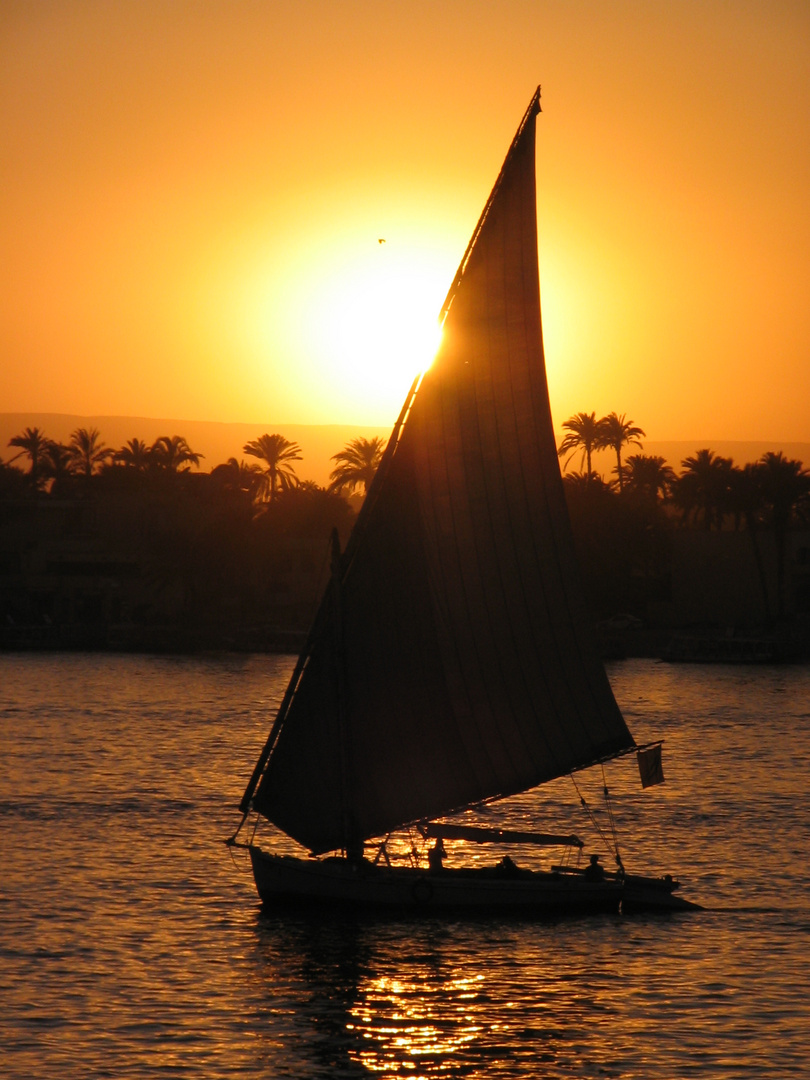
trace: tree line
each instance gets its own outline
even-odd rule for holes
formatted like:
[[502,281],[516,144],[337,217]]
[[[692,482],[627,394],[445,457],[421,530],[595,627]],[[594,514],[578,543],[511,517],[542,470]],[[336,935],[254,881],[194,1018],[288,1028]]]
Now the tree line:
[[[726,527],[756,529],[767,524],[784,531],[791,523],[810,519],[810,474],[799,460],[786,458],[781,452],[767,452],[758,461],[741,466],[705,447],[683,460],[678,475],[663,457],[638,453],[623,457],[630,445],[643,449],[644,430],[623,414],[611,413],[597,420],[596,413],[579,412],[561,424],[566,433],[557,451],[563,462],[565,487],[571,496],[581,491],[595,498],[605,494],[619,494],[666,507],[684,525],[712,530]],[[6,461],[0,460],[5,490],[65,493],[99,475],[165,476],[188,472],[192,466],[199,466],[202,458],[181,435],[161,436],[150,445],[135,437],[116,450],[106,446],[96,428],[76,428],[66,444],[49,438],[38,427],[29,427],[8,442],[19,452]],[[266,433],[243,445],[243,453],[257,462],[232,457],[211,469],[211,475],[226,487],[246,493],[257,502],[272,502],[280,493],[294,488],[306,491],[324,490],[345,495],[367,490],[382,457],[386,442],[379,438],[351,440],[330,459],[335,463],[326,489],[297,476],[294,462],[301,461],[301,447],[278,433]],[[606,479],[593,468],[593,454],[608,448],[615,454],[614,479]],[[580,470],[567,472],[568,463],[579,453]],[[27,472],[14,463],[23,456],[28,458]]]
[[[605,495],[621,495],[663,507],[683,525],[713,530],[730,527],[754,530],[769,525],[783,533],[792,523],[810,520],[810,475],[801,462],[774,451],[764,454],[759,461],[741,466],[705,447],[682,461],[680,475],[662,457],[640,453],[624,456],[629,446],[643,447],[644,430],[623,414],[612,413],[597,419],[595,412],[579,412],[561,424],[566,433],[558,449],[569,499],[583,494],[595,499]],[[0,466],[5,493],[30,491],[66,494],[99,475],[157,477],[187,473],[192,465],[199,467],[202,458],[181,435],[161,436],[150,445],[135,437],[116,450],[106,446],[96,428],[76,428],[65,444],[47,437],[41,429],[29,427],[8,442],[18,452]],[[256,462],[233,458],[212,468],[210,475],[224,487],[247,494],[257,503],[271,503],[280,493],[294,489],[350,495],[359,489],[365,494],[386,448],[383,438],[354,438],[332,457],[334,464],[327,488],[297,477],[295,463],[301,460],[301,447],[278,433],[266,433],[243,445],[243,453]],[[612,479],[607,479],[593,469],[593,454],[608,448],[616,455]],[[567,471],[568,464],[579,453],[579,471]],[[14,463],[25,456],[28,460],[27,472]]]
[[[681,461],[681,473],[677,475],[662,456],[635,454],[623,459],[623,451],[630,445],[644,446],[639,439],[646,434],[642,429],[614,412],[600,419],[593,413],[579,413],[565,421],[562,426],[567,433],[557,450],[565,468],[576,453],[580,453],[585,470],[564,473],[564,481],[568,489],[597,490],[631,494],[657,503],[665,503],[678,510],[682,524],[701,525],[704,529],[722,528],[731,520],[733,528],[756,528],[768,516],[773,523],[786,526],[793,520],[802,521],[810,519],[810,474],[799,460],[787,458],[782,452],[767,452],[758,461],[741,466],[705,447]],[[615,480],[606,480],[592,468],[592,453],[611,448],[616,455]]]
[[[777,616],[785,613],[784,591],[788,532],[792,527],[810,523],[810,474],[799,460],[786,457],[782,452],[766,452],[758,461],[741,466],[705,447],[682,460],[678,475],[663,457],[638,453],[623,457],[630,445],[643,449],[644,431],[623,414],[612,413],[598,420],[595,413],[578,412],[562,424],[566,433],[557,451],[564,467],[579,453],[580,471],[566,472],[563,477],[576,533],[581,546],[588,548],[588,532],[595,535],[598,529],[623,517],[632,522],[620,541],[629,552],[646,531],[649,540],[657,536],[659,549],[663,546],[662,533],[673,527],[689,527],[707,530],[744,529],[749,533],[762,588],[766,592],[763,558],[758,535],[770,530],[776,546]],[[615,453],[614,479],[606,479],[592,468],[592,454],[607,448]],[[592,563],[596,557],[592,544],[589,553]]]
[[278,433],[265,433],[243,445],[243,456],[202,470],[203,457],[180,435],[162,435],[150,445],[134,437],[118,448],[106,446],[97,428],[76,428],[64,444],[51,439],[40,428],[27,428],[10,440],[11,460],[0,464],[0,640],[17,647],[32,635],[48,647],[107,647],[186,648],[231,646],[276,647],[307,628],[328,574],[329,538],[334,528],[345,544],[356,516],[348,495],[367,489],[381,458],[385,440],[356,438],[333,455],[330,480],[325,488],[297,476],[301,447]]
[[[163,477],[189,472],[192,465],[198,466],[203,456],[192,449],[183,436],[160,436],[150,445],[135,437],[118,449],[106,447],[97,428],[76,428],[66,444],[49,438],[37,427],[28,427],[9,441],[9,446],[19,451],[7,461],[0,460],[0,473],[5,493],[48,491],[56,496],[76,489],[77,481],[88,482],[95,476],[137,475],[145,477]],[[327,489],[298,477],[293,462],[301,460],[300,446],[277,433],[266,433],[244,445],[242,453],[259,460],[260,464],[231,458],[211,470],[211,476],[228,488],[246,493],[256,502],[272,502],[279,493],[295,488],[307,491],[325,490],[331,493],[350,495],[360,487],[365,494],[382,456],[386,440],[355,438],[331,458],[335,463]],[[28,457],[28,469],[24,472],[14,463],[21,457]]]
[[[383,456],[385,440],[354,438],[332,456],[329,482],[323,487],[300,477],[301,447],[278,433],[265,433],[245,443],[241,454],[204,471],[202,456],[180,435],[163,435],[150,444],[135,438],[116,448],[106,446],[96,428],[77,428],[63,444],[36,428],[27,428],[10,440],[11,461],[0,462],[0,630],[11,638],[40,629],[53,647],[107,647],[121,635],[126,647],[214,647],[235,642],[251,648],[275,647],[285,634],[305,632],[328,575],[328,539],[334,527],[345,543],[356,515],[348,496],[366,492]],[[779,618],[796,609],[796,598],[785,582],[789,529],[810,520],[810,476],[801,463],[774,451],[743,467],[705,448],[682,460],[678,474],[662,457],[643,454],[644,429],[620,413],[601,417],[581,412],[565,421],[558,453],[586,597],[595,620],[625,611],[645,618],[673,598],[676,539],[680,530],[739,530],[750,544],[767,618]],[[613,468],[604,477],[594,468],[594,453],[612,450]]]

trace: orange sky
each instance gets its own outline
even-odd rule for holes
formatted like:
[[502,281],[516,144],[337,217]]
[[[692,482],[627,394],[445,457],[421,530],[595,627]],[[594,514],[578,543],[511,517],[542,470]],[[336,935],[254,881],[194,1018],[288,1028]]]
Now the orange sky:
[[810,3],[750,0],[593,0],[364,0],[3,0],[0,20],[0,412],[56,412],[249,422],[268,430],[290,423],[388,424],[394,420],[447,288],[535,84],[544,85],[537,151],[541,287],[552,406],[557,422],[578,410],[625,412],[653,438],[810,440]]

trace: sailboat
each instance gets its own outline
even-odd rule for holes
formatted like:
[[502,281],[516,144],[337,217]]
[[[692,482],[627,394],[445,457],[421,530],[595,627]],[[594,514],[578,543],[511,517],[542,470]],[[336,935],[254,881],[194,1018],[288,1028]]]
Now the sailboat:
[[[441,310],[442,340],[434,361],[411,388],[344,551],[333,533],[331,579],[241,802],[242,821],[230,843],[247,847],[260,899],[426,911],[505,910],[536,913],[695,906],[676,896],[673,877],[652,877],[602,869],[595,857],[584,868],[567,857],[584,846],[574,835],[480,827],[458,818],[467,809],[520,793],[567,774],[638,750],[654,780],[661,746],[637,747],[618,708],[592,635],[576,564],[550,413],[541,330],[535,180],[535,129],[541,101],[539,87],[523,117]],[[443,841],[560,847],[565,855],[547,869],[523,869],[509,856],[490,865],[452,866]],[[265,818],[303,848],[301,856],[264,849],[249,826]],[[392,858],[390,838],[404,830],[420,839],[403,864]]]

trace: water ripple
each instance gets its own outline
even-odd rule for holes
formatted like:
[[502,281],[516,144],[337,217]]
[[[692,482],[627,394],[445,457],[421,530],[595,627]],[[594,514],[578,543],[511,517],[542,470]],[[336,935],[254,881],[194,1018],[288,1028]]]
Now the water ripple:
[[[476,1077],[781,1078],[802,1076],[810,1051],[810,862],[806,823],[810,814],[810,671],[800,668],[744,672],[632,661],[612,666],[611,679],[638,740],[664,736],[666,786],[642,792],[631,760],[607,769],[614,815],[626,865],[678,872],[687,894],[708,905],[705,911],[666,918],[608,916],[572,921],[305,918],[295,913],[261,914],[243,858],[232,859],[221,842],[235,824],[235,807],[291,668],[290,657],[168,658],[78,656],[1,656],[3,758],[0,785],[4,870],[0,884],[0,1038],[4,1080],[46,1076],[257,1078]],[[487,809],[486,819],[507,828],[544,820],[600,843],[566,780]],[[599,776],[580,780],[596,818],[609,833]]]

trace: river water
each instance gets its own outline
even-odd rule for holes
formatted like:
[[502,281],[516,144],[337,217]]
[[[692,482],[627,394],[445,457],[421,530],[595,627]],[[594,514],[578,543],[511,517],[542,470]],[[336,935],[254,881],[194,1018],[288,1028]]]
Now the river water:
[[[2,654],[0,658],[0,836],[0,1075],[6,1079],[105,1077],[295,1078],[430,1077],[793,1078],[810,1074],[810,669],[677,666],[633,659],[612,665],[610,679],[637,741],[663,737],[666,784],[642,792],[630,758],[606,768],[622,856],[628,869],[676,873],[684,894],[706,910],[668,916],[606,916],[558,921],[353,919],[290,912],[262,915],[248,870],[221,842],[237,823],[235,808],[293,664],[288,656],[182,658],[104,655]],[[599,840],[569,779],[488,811],[490,823],[576,830],[597,851]],[[606,831],[601,776],[578,775],[577,781]]]

